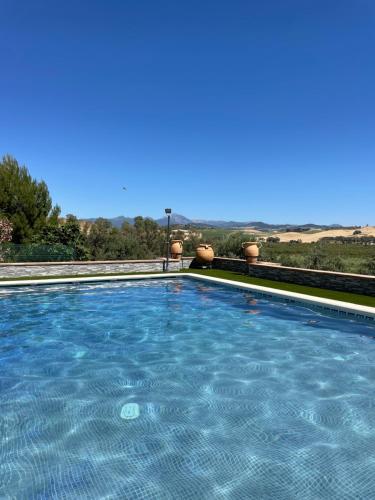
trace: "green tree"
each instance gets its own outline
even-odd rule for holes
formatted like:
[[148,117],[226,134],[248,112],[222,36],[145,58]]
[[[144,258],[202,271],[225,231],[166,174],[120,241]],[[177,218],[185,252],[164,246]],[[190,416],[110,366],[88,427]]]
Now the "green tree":
[[0,161],[0,212],[4,213],[13,226],[12,241],[16,243],[21,243],[29,241],[34,233],[38,232],[47,224],[49,215],[55,216],[58,210],[57,206],[52,211],[52,201],[47,186],[43,180],[39,182],[31,177],[26,167],[18,164],[17,160],[8,155],[3,157],[2,161]]
[[112,260],[121,258],[121,250],[122,244],[120,232],[118,229],[114,228],[108,220],[103,218],[98,218],[88,229],[87,239],[90,256],[91,259],[96,260]]
[[166,233],[165,229],[161,228],[156,222],[151,219],[145,218],[139,216],[134,218],[134,225],[135,237],[139,246],[139,254],[138,258],[151,258],[163,256],[166,252]]
[[[57,252],[60,245],[71,250],[72,257],[77,260],[84,260],[88,258],[88,251],[86,245],[86,239],[83,233],[82,233],[78,219],[73,214],[68,214],[64,223],[57,225],[53,217],[50,221],[48,225],[44,226],[41,231],[34,235],[33,242],[45,245],[57,246],[56,247]],[[63,247],[60,251],[64,251]]]
[[100,218],[86,228],[87,241],[90,257],[95,260],[132,259],[145,259],[158,257],[165,255],[166,241],[166,237],[165,230],[161,228],[154,221],[140,217],[136,217],[134,225],[128,223],[124,223],[120,230],[113,227],[107,219]]

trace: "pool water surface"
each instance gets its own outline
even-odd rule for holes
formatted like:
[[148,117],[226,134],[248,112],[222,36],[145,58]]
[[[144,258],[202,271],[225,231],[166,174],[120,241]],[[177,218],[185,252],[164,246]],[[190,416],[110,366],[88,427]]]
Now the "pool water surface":
[[213,285],[185,278],[0,289],[0,498],[19,499],[276,499],[362,499],[375,498],[375,326],[336,316],[327,316],[304,307],[267,299],[233,288]]

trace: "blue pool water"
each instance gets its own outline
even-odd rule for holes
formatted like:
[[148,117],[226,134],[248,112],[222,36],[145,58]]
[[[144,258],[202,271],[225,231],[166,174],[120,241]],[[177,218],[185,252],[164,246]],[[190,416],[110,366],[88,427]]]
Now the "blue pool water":
[[309,309],[263,299],[239,290],[203,284],[195,280],[162,280],[17,288],[0,291],[0,498],[25,499],[274,499],[367,499],[375,497],[375,327],[340,317],[327,317]]

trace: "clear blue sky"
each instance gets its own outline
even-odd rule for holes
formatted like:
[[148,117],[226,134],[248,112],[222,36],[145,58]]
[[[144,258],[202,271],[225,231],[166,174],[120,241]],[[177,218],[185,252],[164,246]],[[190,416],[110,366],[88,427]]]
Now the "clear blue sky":
[[375,224],[375,0],[185,0],[63,0],[0,0],[0,155],[10,153],[29,168],[34,177],[45,179],[55,202],[60,203],[63,213],[71,212],[81,217],[128,215],[161,216],[166,205],[189,217],[299,223]]

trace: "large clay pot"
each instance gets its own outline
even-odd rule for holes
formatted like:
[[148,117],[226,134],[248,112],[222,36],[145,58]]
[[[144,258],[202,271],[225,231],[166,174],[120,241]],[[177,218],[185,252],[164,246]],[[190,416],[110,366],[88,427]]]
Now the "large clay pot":
[[204,265],[208,265],[213,261],[214,257],[214,252],[212,246],[207,244],[200,244],[196,249],[196,259],[199,263]]
[[171,249],[170,247],[171,256],[173,259],[177,259],[180,260],[183,252],[183,244],[182,240],[172,240],[171,243]]
[[244,242],[242,245],[243,250],[246,260],[248,264],[255,264],[259,255],[259,250],[257,242]]

